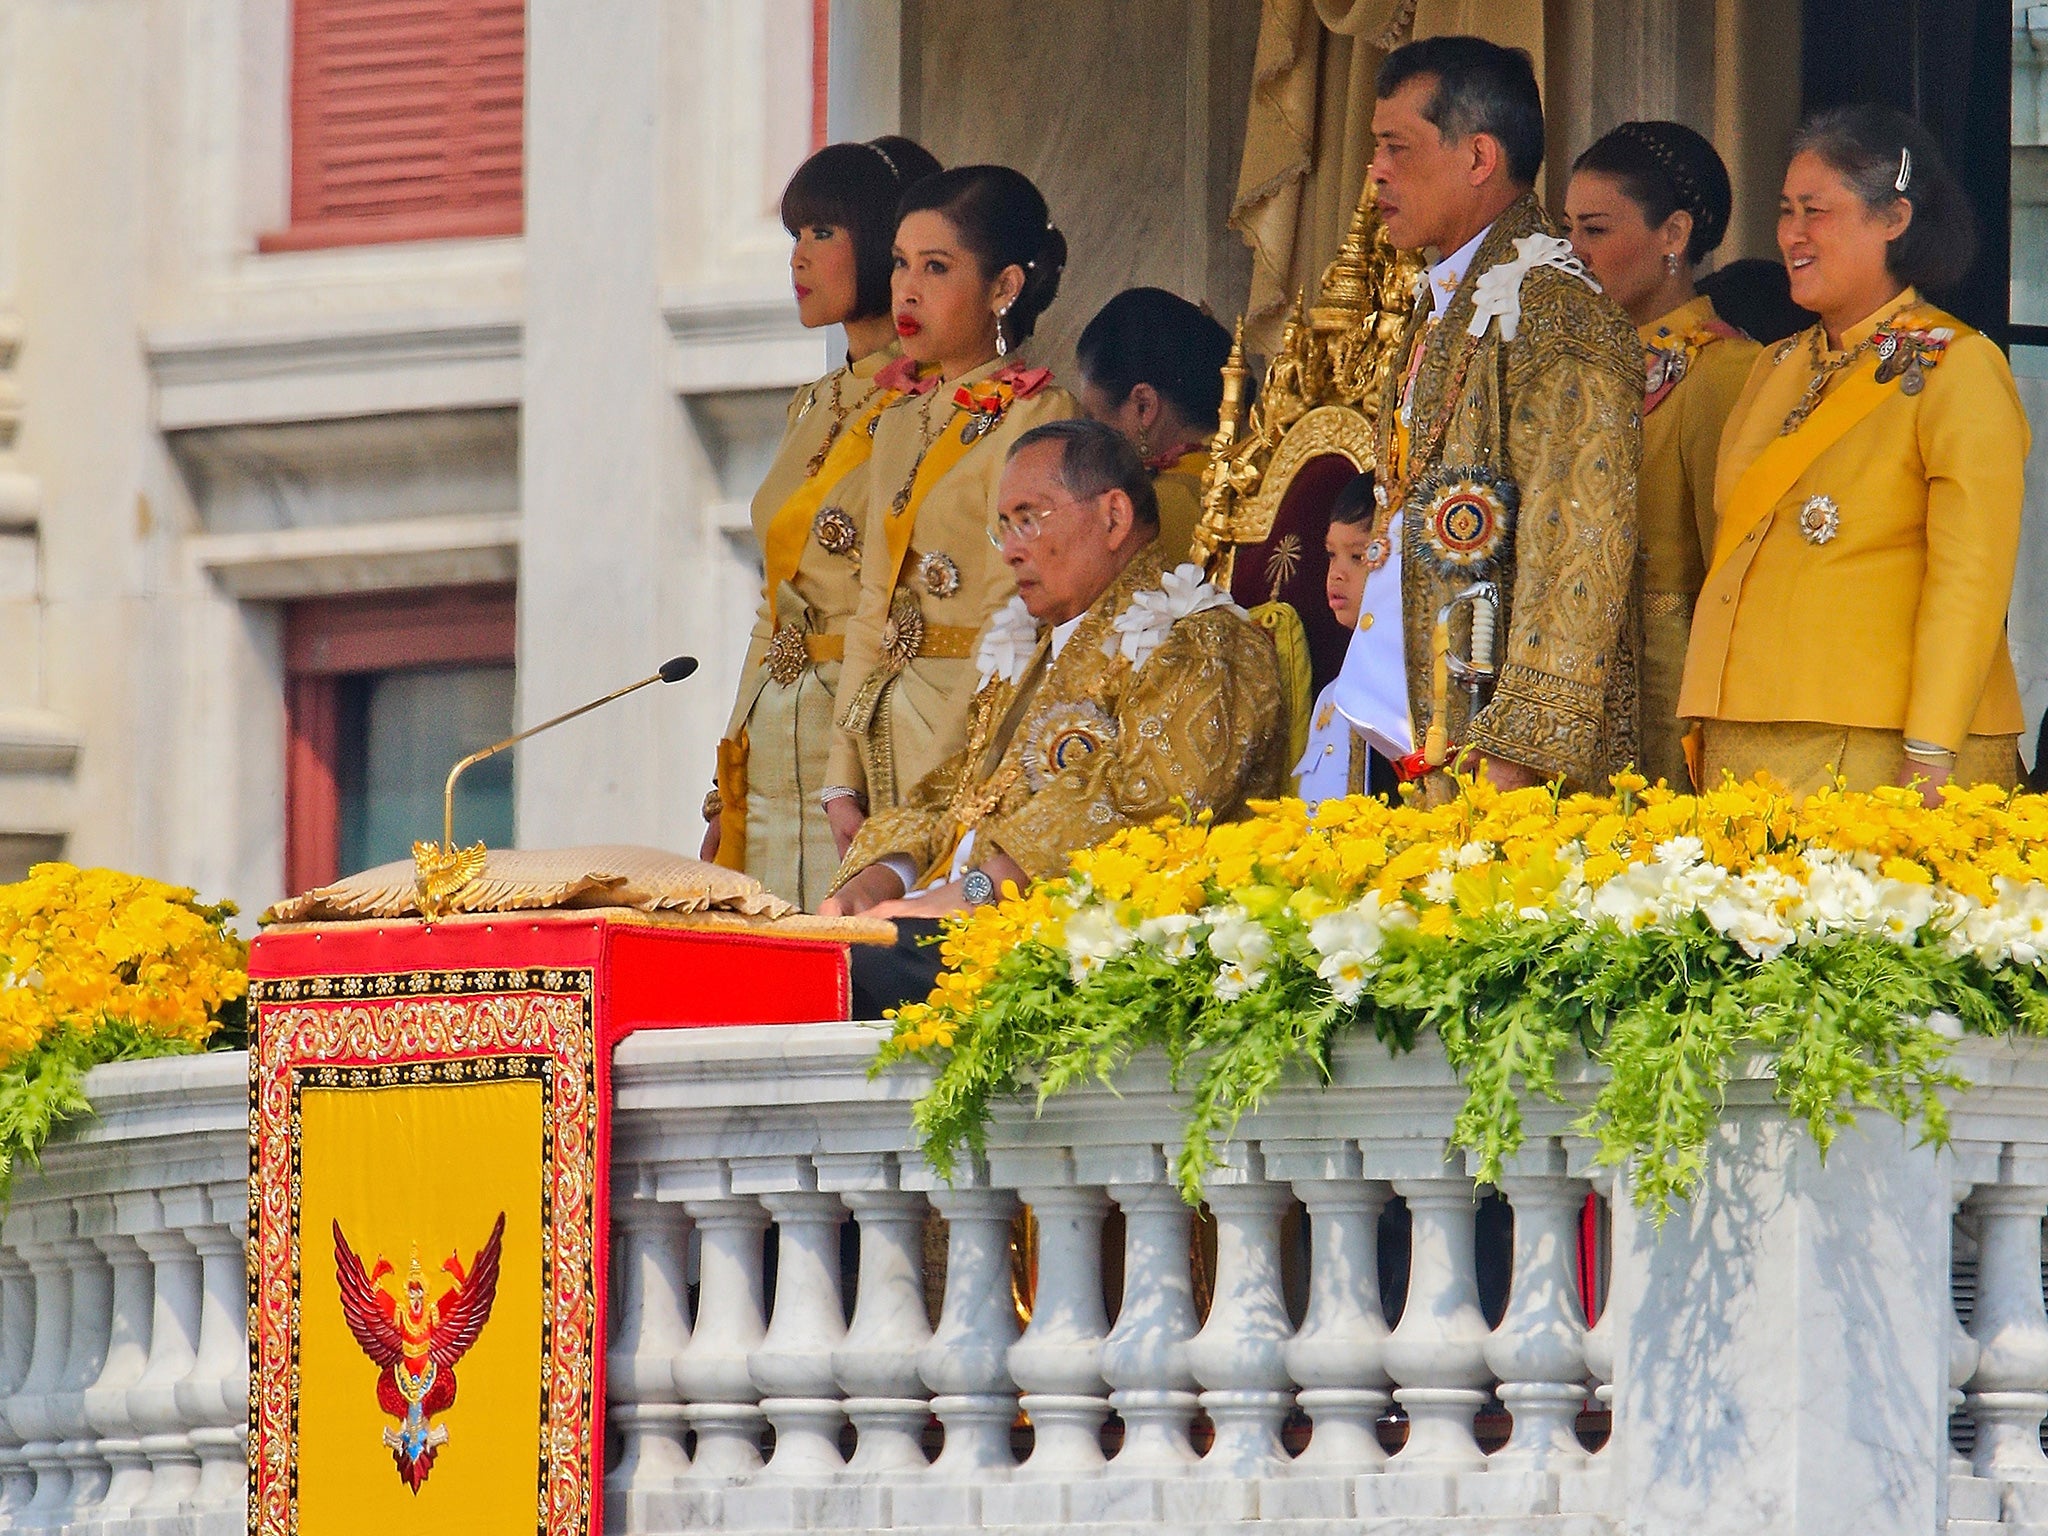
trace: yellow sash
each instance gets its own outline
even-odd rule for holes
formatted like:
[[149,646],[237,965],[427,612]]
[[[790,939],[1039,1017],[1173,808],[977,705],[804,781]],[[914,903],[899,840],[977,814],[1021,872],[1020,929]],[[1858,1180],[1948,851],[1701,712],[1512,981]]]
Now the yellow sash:
[[[1875,377],[1878,361],[1874,356],[1859,364],[1814,410],[1798,430],[1773,439],[1742,474],[1729,495],[1718,529],[1712,570],[1717,571],[1818,458],[1893,393],[1893,383],[1878,383]],[[1920,322],[1915,317],[1900,317],[1886,329],[1909,329]]]
[[888,563],[886,589],[893,592],[900,578],[921,504],[928,493],[973,447],[988,436],[988,431],[979,435],[971,442],[962,442],[962,429],[955,424],[968,412],[956,403],[951,418],[925,454],[914,476],[910,495],[902,512],[889,511],[886,530]]
[[815,516],[825,497],[848,473],[866,461],[872,450],[872,437],[867,429],[871,421],[895,396],[884,389],[868,409],[844,426],[816,475],[808,477],[785,502],[771,520],[763,541],[765,575],[764,590],[769,604],[782,583],[793,580]]

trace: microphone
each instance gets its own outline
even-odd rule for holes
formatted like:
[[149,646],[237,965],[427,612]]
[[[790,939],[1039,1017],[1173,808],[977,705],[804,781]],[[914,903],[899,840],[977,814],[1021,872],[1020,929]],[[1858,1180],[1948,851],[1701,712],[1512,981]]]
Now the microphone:
[[696,657],[681,655],[669,659],[653,674],[527,729],[461,759],[450,771],[444,789],[444,856],[453,856],[456,851],[453,835],[453,796],[458,779],[465,770],[522,741],[579,717],[602,706],[656,683],[674,683],[691,676],[700,666]]

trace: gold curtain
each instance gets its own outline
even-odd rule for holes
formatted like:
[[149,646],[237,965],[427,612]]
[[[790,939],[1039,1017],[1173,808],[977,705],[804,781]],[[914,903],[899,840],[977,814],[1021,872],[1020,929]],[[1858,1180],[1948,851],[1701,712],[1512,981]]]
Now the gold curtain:
[[1247,316],[1247,341],[1263,353],[1275,350],[1284,311],[1299,290],[1311,286],[1336,251],[1362,189],[1372,150],[1370,129],[1374,79],[1385,53],[1414,37],[1468,32],[1529,50],[1543,79],[1543,7],[1524,0],[1264,0],[1241,169],[1230,221],[1253,250],[1253,266]]

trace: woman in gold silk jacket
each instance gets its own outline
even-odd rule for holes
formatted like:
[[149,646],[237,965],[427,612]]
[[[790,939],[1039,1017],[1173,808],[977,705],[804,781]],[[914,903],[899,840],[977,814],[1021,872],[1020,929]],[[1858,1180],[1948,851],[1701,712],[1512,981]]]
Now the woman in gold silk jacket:
[[2028,428],[2005,359],[1993,343],[1922,299],[1918,288],[1954,283],[1968,267],[1972,246],[1968,203],[1924,129],[1885,107],[1855,107],[1821,116],[1798,134],[1782,197],[1778,234],[1796,302],[1821,316],[1820,325],[1761,355],[1727,425],[1718,467],[1716,547],[1694,622],[1679,709],[1702,721],[1705,782],[1766,769],[1804,794],[1840,775],[1854,788],[1918,782],[1931,804],[1945,782],[2015,784],[2021,707],[2004,630],[2017,553]]
[[1038,190],[1019,172],[1000,166],[967,166],[927,178],[899,206],[892,279],[893,320],[904,354],[895,379],[905,393],[879,414],[858,517],[863,533],[861,584],[835,703],[837,727],[822,798],[841,855],[870,811],[896,805],[925,774],[961,749],[976,681],[975,648],[980,628],[1014,593],[1014,580],[988,538],[1008,445],[1033,425],[1079,413],[1072,395],[1051,386],[1047,370],[1027,368],[1012,354],[1056,295],[1067,250]]
[[1199,306],[1165,290],[1147,287],[1126,290],[1111,298],[1084,328],[1076,346],[1080,405],[1085,414],[1122,432],[1153,475],[1160,516],[1159,553],[1169,569],[1188,558],[1201,511],[1201,493],[1222,400],[1221,371],[1230,351],[1230,334]]
[[1638,768],[1651,778],[1685,789],[1691,781],[1677,705],[1696,598],[1712,551],[1715,473],[1722,429],[1760,348],[1718,317],[1710,300],[1695,291],[1696,268],[1725,235],[1733,202],[1729,178],[1719,155],[1702,136],[1678,123],[1645,121],[1621,123],[1578,158],[1567,194],[1567,216],[1574,249],[1639,328],[1645,359],[1642,460],[1637,489],[1643,644],[1640,658]]
[[940,169],[932,155],[905,138],[825,146],[801,165],[783,194],[782,219],[794,240],[790,269],[800,320],[808,328],[843,325],[850,345],[846,364],[792,396],[781,446],[752,503],[752,524],[764,555],[764,589],[731,717],[719,749],[719,778],[706,803],[702,856],[750,873],[783,897],[809,907],[825,895],[838,861],[830,827],[816,797],[823,787],[846,624],[858,597],[861,550],[849,505],[857,505],[871,441],[864,426],[892,396],[877,376],[898,352],[889,310],[889,248],[896,204],[907,186]]

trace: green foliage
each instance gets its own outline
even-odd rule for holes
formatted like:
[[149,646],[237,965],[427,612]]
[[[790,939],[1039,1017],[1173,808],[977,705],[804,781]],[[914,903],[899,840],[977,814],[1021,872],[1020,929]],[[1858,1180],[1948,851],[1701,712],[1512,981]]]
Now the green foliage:
[[92,1031],[60,1029],[0,1069],[0,1202],[10,1194],[13,1178],[23,1160],[39,1167],[41,1150],[61,1122],[90,1113],[91,1108],[85,1089],[86,1074],[96,1065],[112,1061],[189,1054],[196,1049],[192,1043],[111,1020]]
[[1793,947],[1767,961],[1754,961],[1695,914],[1677,927],[1624,935],[1569,920],[1464,919],[1455,938],[1392,931],[1357,1000],[1335,1002],[1298,930],[1284,941],[1256,987],[1228,1001],[1215,995],[1216,962],[1205,948],[1177,962],[1151,946],[1135,945],[1076,983],[1064,954],[1039,942],[1023,942],[1003,957],[948,1049],[927,1051],[939,1072],[916,1110],[916,1129],[935,1168],[949,1175],[959,1148],[981,1149],[995,1103],[1028,1092],[1039,1102],[1086,1081],[1107,1084],[1136,1051],[1158,1048],[1191,1101],[1176,1174],[1190,1202],[1236,1123],[1292,1072],[1326,1080],[1333,1045],[1344,1030],[1368,1028],[1397,1053],[1433,1030],[1467,1090],[1452,1139],[1475,1154],[1478,1179],[1494,1183],[1523,1138],[1523,1106],[1533,1100],[1561,1101],[1560,1072],[1589,1059],[1600,1083],[1574,1129],[1598,1142],[1601,1163],[1626,1167],[1636,1200],[1659,1222],[1697,1187],[1734,1074],[1758,1063],[1779,1105],[1805,1124],[1823,1153],[1859,1109],[1886,1111],[1938,1144],[1948,1135],[1941,1090],[1964,1086],[1947,1062],[1949,1038],[1926,1020],[1949,1014],[1969,1033],[2048,1035],[2048,983],[2035,967],[1988,968],[1935,947],[1864,935]]

